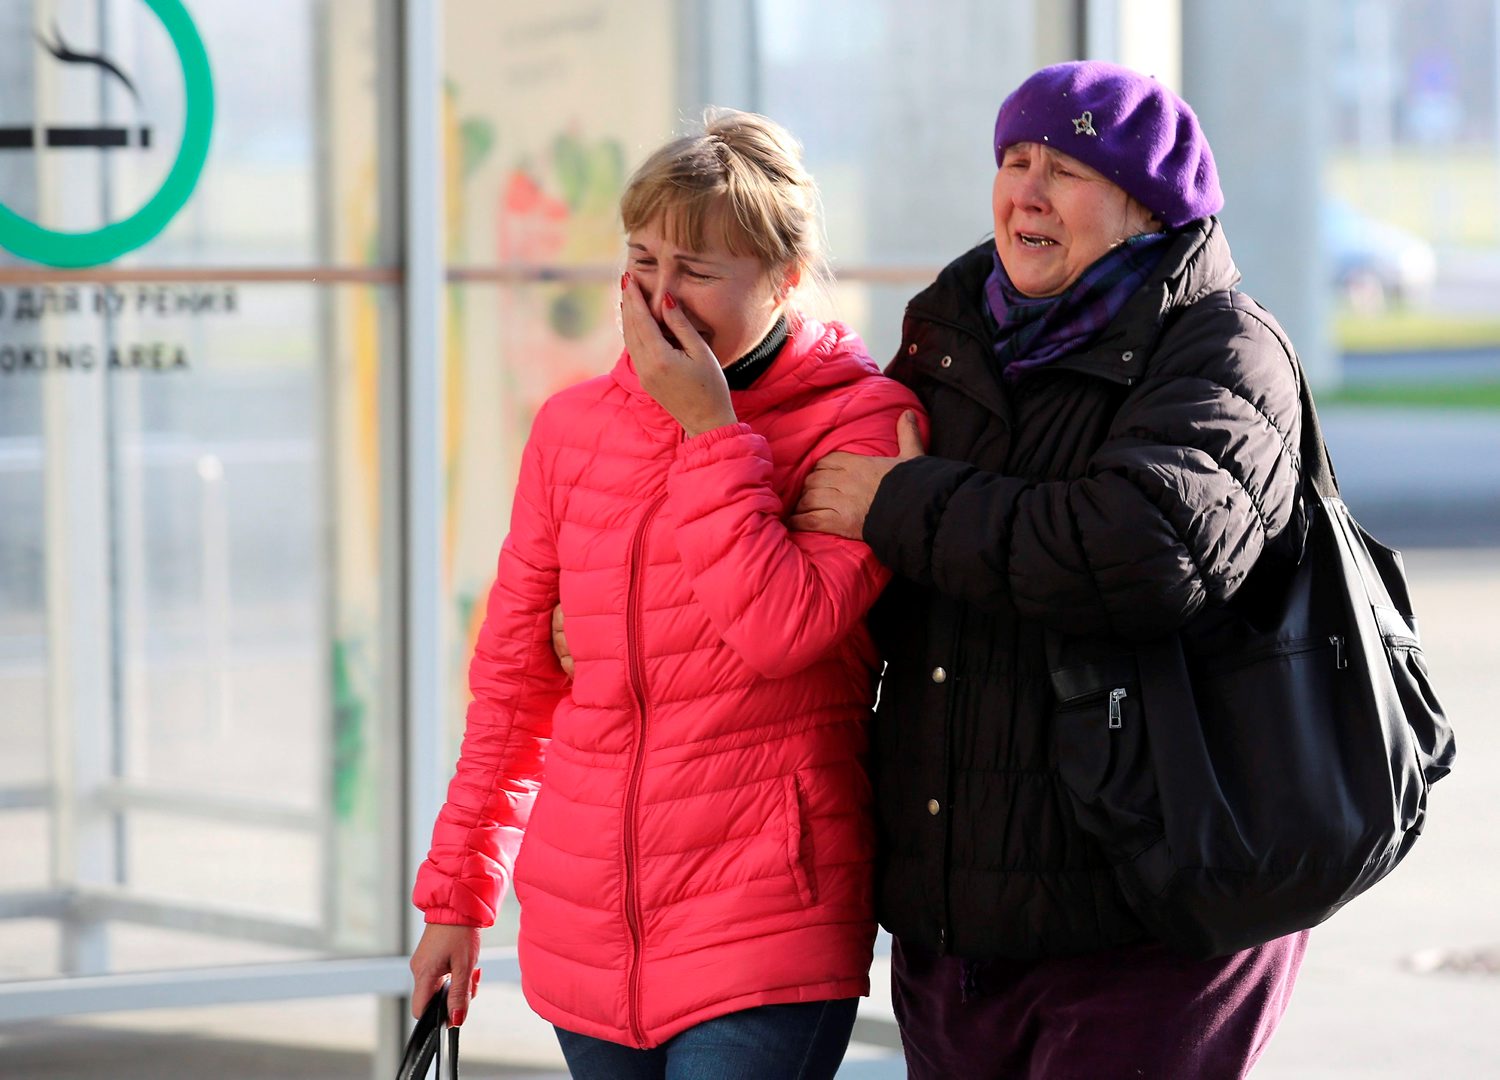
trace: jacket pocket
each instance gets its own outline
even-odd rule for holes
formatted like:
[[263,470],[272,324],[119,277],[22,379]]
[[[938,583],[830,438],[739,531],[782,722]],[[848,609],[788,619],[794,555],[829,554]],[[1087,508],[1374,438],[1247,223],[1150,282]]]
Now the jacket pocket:
[[1161,837],[1162,827],[1149,741],[1136,682],[1117,680],[1117,685],[1109,685],[1059,702],[1053,716],[1053,740],[1058,770],[1079,826],[1099,843],[1111,864],[1127,861]]
[[788,866],[800,898],[804,905],[816,904],[816,886],[811,864],[811,838],[806,828],[807,800],[800,772],[783,777],[786,824],[786,850]]

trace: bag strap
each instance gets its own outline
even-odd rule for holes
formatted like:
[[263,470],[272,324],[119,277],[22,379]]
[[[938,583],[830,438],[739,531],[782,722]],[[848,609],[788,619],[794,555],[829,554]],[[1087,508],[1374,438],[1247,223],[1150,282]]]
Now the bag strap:
[[1292,359],[1298,376],[1302,426],[1300,453],[1304,472],[1303,478],[1308,487],[1324,498],[1339,498],[1339,487],[1307,380],[1305,369],[1294,350]]

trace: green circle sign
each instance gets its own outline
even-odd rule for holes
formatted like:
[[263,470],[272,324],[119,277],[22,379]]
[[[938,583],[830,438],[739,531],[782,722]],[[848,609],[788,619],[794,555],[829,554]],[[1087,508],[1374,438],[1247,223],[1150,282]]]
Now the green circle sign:
[[129,218],[89,232],[64,232],[46,229],[19,215],[0,203],[0,245],[18,256],[55,267],[75,268],[99,265],[144,245],[158,234],[186,203],[200,176],[209,148],[214,109],[214,96],[207,53],[200,35],[180,0],[142,0],[162,22],[180,58],[184,78],[185,106],[182,143],[172,167],[156,194]]

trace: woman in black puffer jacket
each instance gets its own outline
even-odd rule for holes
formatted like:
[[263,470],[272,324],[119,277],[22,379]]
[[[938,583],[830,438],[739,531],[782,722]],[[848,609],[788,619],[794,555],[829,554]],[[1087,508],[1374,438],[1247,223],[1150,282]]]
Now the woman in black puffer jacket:
[[913,419],[903,421],[901,458],[827,457],[808,481],[796,525],[865,539],[896,576],[872,618],[887,664],[876,716],[873,766],[881,830],[877,909],[895,939],[893,989],[911,1077],[1235,1077],[1247,1073],[1283,1013],[1305,946],[1305,931],[1211,961],[1183,958],[1150,939],[1123,899],[1101,850],[1076,821],[1057,770],[1050,723],[1056,704],[1048,657],[1058,640],[1138,641],[1182,631],[1224,607],[1269,547],[1301,548],[1298,502],[1299,374],[1290,343],[1272,316],[1234,287],[1239,277],[1215,214],[1223,203],[1210,149],[1189,106],[1154,80],[1114,65],[1075,62],[1038,71],[1004,102],[996,123],[995,239],[956,259],[908,307],[900,353],[887,372],[915,390],[932,417],[931,445],[923,452]]

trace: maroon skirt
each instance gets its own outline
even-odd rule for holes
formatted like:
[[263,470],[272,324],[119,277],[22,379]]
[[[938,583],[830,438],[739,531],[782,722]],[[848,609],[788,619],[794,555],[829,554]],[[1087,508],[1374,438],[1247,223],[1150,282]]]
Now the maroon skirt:
[[893,1000],[911,1080],[1108,1080],[1120,1078],[1232,1080],[1246,1075],[1269,1041],[1288,1004],[1308,940],[1306,930],[1226,957],[1204,960],[1188,959],[1156,943],[1075,956],[1034,961],[988,960],[976,965],[893,943]]

